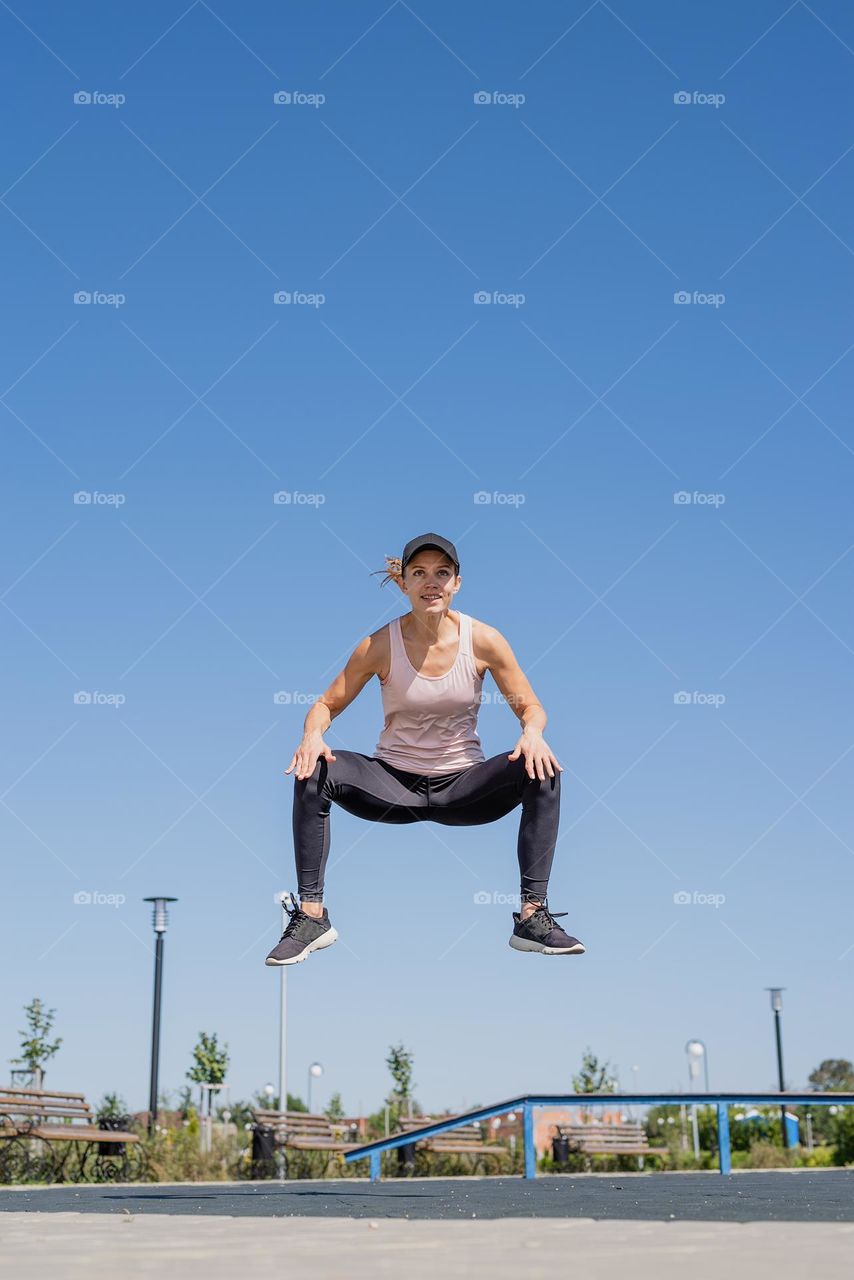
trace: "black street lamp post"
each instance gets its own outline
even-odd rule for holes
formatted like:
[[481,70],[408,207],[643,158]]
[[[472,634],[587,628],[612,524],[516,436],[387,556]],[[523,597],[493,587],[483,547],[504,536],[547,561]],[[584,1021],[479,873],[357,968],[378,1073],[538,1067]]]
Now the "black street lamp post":
[[[778,1070],[779,1090],[785,1093],[785,1086],[782,1050],[781,1027],[782,993],[785,988],[767,988],[770,994],[772,1010],[774,1014],[776,1047]],[[788,1148],[788,1140],[786,1122],[786,1105],[784,1101],[781,1109],[782,1143],[784,1148]]]
[[168,926],[167,903],[177,901],[176,897],[147,897],[143,900],[153,903],[153,926],[156,936],[153,1013],[148,1126],[149,1134],[153,1133],[156,1125],[157,1111],[162,983],[163,951],[164,935]]

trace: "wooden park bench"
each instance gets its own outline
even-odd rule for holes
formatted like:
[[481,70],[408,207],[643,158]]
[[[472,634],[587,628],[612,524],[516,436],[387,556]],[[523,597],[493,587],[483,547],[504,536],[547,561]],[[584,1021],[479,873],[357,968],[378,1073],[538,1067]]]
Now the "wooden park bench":
[[[510,1153],[506,1146],[485,1142],[479,1125],[473,1123],[418,1141],[417,1146],[430,1155],[445,1155],[471,1158],[473,1173],[482,1163],[485,1172],[488,1158],[493,1158],[497,1161],[508,1157]],[[401,1117],[398,1122],[398,1132],[408,1133],[442,1121],[453,1120],[452,1116],[431,1117],[420,1116],[416,1117]],[[413,1168],[414,1162],[411,1151],[405,1155],[407,1148],[399,1148],[401,1167]]]
[[637,1156],[638,1166],[642,1170],[644,1157],[648,1155],[666,1156],[670,1153],[667,1147],[650,1147],[646,1132],[640,1123],[609,1124],[596,1122],[587,1124],[556,1124],[557,1136],[569,1139],[570,1152],[591,1155],[596,1154]]
[[130,1179],[143,1173],[143,1158],[138,1135],[132,1132],[100,1129],[83,1094],[51,1091],[13,1086],[0,1086],[0,1182]]
[[[257,1109],[252,1112],[255,1126],[260,1129],[266,1128],[273,1131],[276,1148],[285,1160],[285,1176],[293,1165],[299,1170],[305,1165],[309,1174],[316,1164],[321,1164],[321,1176],[325,1173],[331,1158],[353,1151],[363,1144],[358,1142],[348,1141],[345,1135],[351,1131],[347,1125],[337,1125],[325,1116],[296,1111],[277,1111]],[[306,1159],[289,1157],[289,1153],[302,1153]],[[311,1157],[318,1154],[323,1157],[322,1161],[313,1161]],[[258,1171],[271,1176],[274,1170]]]

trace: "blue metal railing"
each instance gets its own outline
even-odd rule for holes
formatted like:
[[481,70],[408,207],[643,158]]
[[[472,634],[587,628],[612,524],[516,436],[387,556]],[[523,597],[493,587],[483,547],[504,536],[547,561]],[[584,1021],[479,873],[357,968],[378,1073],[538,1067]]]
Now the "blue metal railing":
[[603,1094],[525,1095],[445,1120],[436,1121],[421,1128],[368,1143],[344,1156],[347,1163],[368,1159],[371,1182],[381,1178],[381,1156],[383,1152],[412,1144],[448,1131],[514,1111],[523,1113],[524,1178],[536,1178],[536,1159],[533,1112],[536,1107],[635,1105],[654,1106],[697,1104],[716,1106],[720,1173],[731,1173],[729,1110],[730,1105],[778,1105],[795,1106],[854,1105],[854,1093],[805,1093],[777,1092],[770,1093]]

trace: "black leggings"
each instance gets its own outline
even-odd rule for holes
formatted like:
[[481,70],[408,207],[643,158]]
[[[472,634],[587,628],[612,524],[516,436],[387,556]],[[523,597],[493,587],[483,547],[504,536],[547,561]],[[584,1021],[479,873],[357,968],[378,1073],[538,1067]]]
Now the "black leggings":
[[560,773],[541,781],[528,776],[523,755],[511,762],[504,753],[449,774],[430,776],[403,771],[376,758],[348,750],[335,750],[336,760],[331,762],[321,756],[311,776],[294,782],[293,829],[299,896],[303,901],[322,902],[325,870],[330,846],[330,812],[333,801],[354,816],[377,822],[400,824],[429,820],[448,826],[472,826],[496,821],[521,804],[522,810],[517,844],[522,900],[545,901],[558,831],[560,799]]

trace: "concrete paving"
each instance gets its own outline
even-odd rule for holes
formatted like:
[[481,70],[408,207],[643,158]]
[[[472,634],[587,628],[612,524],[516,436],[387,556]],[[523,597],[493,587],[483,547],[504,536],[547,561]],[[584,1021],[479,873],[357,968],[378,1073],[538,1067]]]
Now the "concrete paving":
[[432,1221],[379,1218],[235,1218],[212,1215],[32,1213],[10,1212],[1,1220],[0,1273],[18,1280],[182,1280],[288,1280],[305,1275],[315,1280],[363,1280],[391,1276],[413,1280],[448,1280],[474,1276],[487,1280],[551,1280],[565,1276],[583,1276],[585,1280],[770,1280],[838,1280],[851,1272],[854,1243],[853,1224],[601,1221],[585,1219]]

